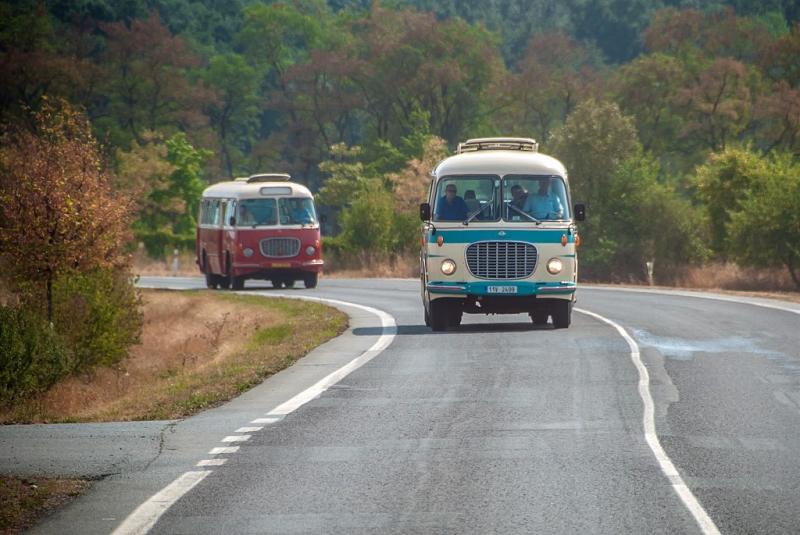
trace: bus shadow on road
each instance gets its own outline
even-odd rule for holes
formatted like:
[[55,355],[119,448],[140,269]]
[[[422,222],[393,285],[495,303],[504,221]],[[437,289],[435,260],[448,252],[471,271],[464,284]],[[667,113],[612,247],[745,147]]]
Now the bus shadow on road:
[[[522,332],[544,330],[553,330],[552,325],[534,325],[530,323],[517,322],[519,323],[464,324],[446,331],[440,332],[433,332],[430,327],[423,324],[415,325],[397,325],[397,335],[419,335],[465,333],[492,333],[515,332]],[[379,336],[386,333],[385,328],[376,326],[374,327],[358,327],[353,329],[352,333],[357,336]]]

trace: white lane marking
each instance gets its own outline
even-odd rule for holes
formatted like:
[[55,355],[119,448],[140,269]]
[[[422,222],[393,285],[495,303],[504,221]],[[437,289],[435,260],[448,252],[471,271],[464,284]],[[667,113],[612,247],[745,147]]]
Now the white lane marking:
[[395,338],[397,331],[396,323],[393,317],[384,311],[367,306],[338,300],[304,296],[292,296],[284,294],[275,294],[270,291],[269,296],[286,297],[327,303],[357,308],[376,315],[381,319],[382,333],[378,340],[368,349],[358,357],[339,369],[333,372],[302,392],[268,412],[266,416],[285,416],[315,398],[348,375],[374,358],[389,346]]
[[251,437],[251,435],[230,435],[232,436],[227,436],[222,439],[221,442],[226,443],[243,442],[249,440]]
[[217,459],[207,459],[199,461],[196,465],[197,467],[218,466],[222,466],[227,462],[227,458],[219,458]]
[[[397,333],[395,318],[379,309],[344,301],[314,297],[286,295],[269,293],[265,295],[308,300],[361,309],[378,316],[381,322],[382,334],[372,346],[356,358],[308,388],[273,409],[265,415],[269,421],[264,423],[273,423],[318,396],[332,385],[374,358],[391,344]],[[145,534],[171,506],[195,485],[213,471],[200,472],[194,471],[186,472],[166,487],[151,497],[130,514],[112,535]],[[214,447],[209,454],[232,453],[238,450],[238,446],[231,447]],[[250,439],[249,435],[225,437],[221,442],[232,442]],[[190,474],[204,474],[187,487],[185,481],[198,477]],[[251,423],[262,423],[255,420]]]
[[251,421],[250,423],[255,424],[269,424],[277,422],[281,420],[281,418],[279,417],[267,417],[263,418],[258,418]]
[[697,291],[691,291],[647,289],[600,286],[584,286],[584,290],[617,291],[621,291],[637,293],[643,293],[689,297],[730,302],[755,306],[788,312],[800,315],[800,307],[794,308],[788,304],[769,303],[761,298],[753,298],[745,296],[727,296],[716,294]]
[[656,432],[654,414],[654,402],[650,390],[650,381],[649,374],[641,359],[639,348],[635,341],[624,328],[612,320],[593,312],[575,307],[575,311],[588,315],[608,324],[614,328],[626,341],[630,349],[630,357],[639,374],[638,390],[644,406],[643,415],[643,425],[645,439],[660,466],[662,471],[670,482],[673,489],[690,512],[705,535],[720,535],[718,528],[683,480],[675,466],[661,445]]
[[227,447],[215,447],[210,450],[209,454],[213,455],[224,454],[234,453],[238,451],[240,447],[238,446],[231,446]]
[[234,432],[239,433],[248,433],[255,432],[259,431],[263,429],[263,426],[260,426],[256,427],[241,427]]
[[182,496],[209,475],[212,471],[206,470],[204,471],[189,471],[184,473],[167,486],[142,504],[113,531],[112,535],[146,534],[168,508]]

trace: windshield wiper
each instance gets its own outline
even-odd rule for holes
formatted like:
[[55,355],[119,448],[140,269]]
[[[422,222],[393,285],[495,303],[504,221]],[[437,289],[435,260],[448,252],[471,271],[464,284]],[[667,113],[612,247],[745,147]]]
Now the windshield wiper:
[[466,219],[462,224],[466,226],[474,219],[479,215],[489,206],[493,205],[493,199],[490,205],[489,201],[485,204],[477,211]]
[[511,208],[520,214],[524,215],[524,216],[538,224],[541,224],[541,221],[535,218],[531,215],[526,212],[525,212],[514,205],[510,203],[509,202],[507,206]]

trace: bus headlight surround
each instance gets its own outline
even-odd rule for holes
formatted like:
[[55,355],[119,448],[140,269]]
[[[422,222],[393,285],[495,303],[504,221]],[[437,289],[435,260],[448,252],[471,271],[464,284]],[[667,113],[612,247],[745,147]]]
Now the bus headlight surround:
[[306,254],[309,256],[313,256],[316,251],[315,247],[313,246],[308,246],[305,250]]
[[555,275],[561,272],[563,268],[563,262],[558,258],[551,258],[547,263],[546,268],[549,273]]
[[456,270],[456,262],[451,259],[447,259],[442,262],[441,266],[441,270],[443,274],[448,275],[452,275]]
[[248,247],[245,247],[242,252],[245,257],[250,258],[254,253],[253,249]]

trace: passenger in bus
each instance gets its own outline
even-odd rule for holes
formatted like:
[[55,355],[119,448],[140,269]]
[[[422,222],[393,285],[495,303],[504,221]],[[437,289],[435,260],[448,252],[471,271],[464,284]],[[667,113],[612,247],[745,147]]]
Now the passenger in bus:
[[[521,185],[516,184],[511,187],[511,193],[512,199],[507,203],[512,206],[518,210],[523,210],[529,194]],[[510,207],[507,209],[508,213],[507,217],[511,218],[515,215],[520,216]]]
[[561,219],[563,216],[563,207],[559,196],[550,191],[551,178],[544,178],[539,181],[539,189],[537,193],[533,195],[528,195],[527,199],[523,208],[524,211],[537,219]]
[[293,200],[292,203],[291,215],[291,219],[293,224],[309,224],[313,222],[313,216],[306,207],[302,200]]
[[242,204],[240,207],[238,224],[242,226],[252,226],[256,225],[256,221],[254,216],[250,210],[248,209],[246,205]]
[[468,215],[468,208],[463,198],[456,195],[457,191],[456,185],[451,183],[445,186],[445,195],[438,200],[436,208],[436,219],[443,221],[461,221],[467,219]]
[[476,199],[476,195],[474,190],[466,190],[464,194],[464,200],[468,210],[468,215],[471,216],[480,210],[481,206],[480,202]]

